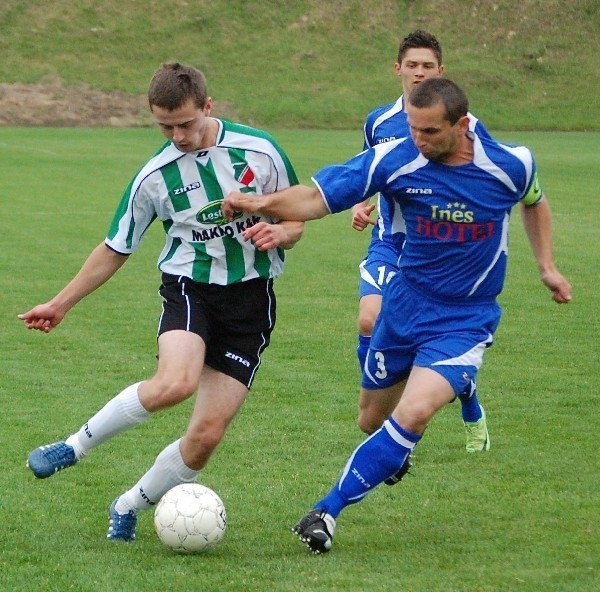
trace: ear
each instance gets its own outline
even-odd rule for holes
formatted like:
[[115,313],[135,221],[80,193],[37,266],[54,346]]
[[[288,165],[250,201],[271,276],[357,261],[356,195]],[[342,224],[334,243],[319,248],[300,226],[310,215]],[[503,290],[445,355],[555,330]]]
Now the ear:
[[397,62],[394,65],[394,71],[395,75],[400,76],[401,74],[400,69],[401,71],[401,64]]
[[210,97],[208,97],[206,101],[205,106],[203,109],[203,110],[205,116],[209,116],[211,112],[212,108],[212,98]]
[[444,72],[445,68],[443,64],[441,64],[438,69],[438,72],[440,76],[442,76]]

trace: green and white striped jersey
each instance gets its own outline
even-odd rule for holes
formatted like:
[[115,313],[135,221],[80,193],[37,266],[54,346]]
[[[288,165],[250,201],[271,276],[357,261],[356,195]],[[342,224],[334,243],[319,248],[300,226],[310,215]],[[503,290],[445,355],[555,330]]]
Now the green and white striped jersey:
[[169,274],[186,276],[198,282],[226,285],[259,277],[266,278],[277,277],[283,270],[284,249],[273,249],[266,252],[257,251],[251,242],[243,240],[242,231],[260,221],[273,222],[278,220],[256,214],[241,214],[230,223],[222,216],[221,204],[231,190],[259,194],[271,193],[299,183],[286,154],[269,134],[249,127],[217,119],[220,127],[215,147],[189,153],[180,152],[170,141],[161,147],[135,177],[126,189],[113,219],[105,243],[116,252],[129,255],[136,250],[145,231],[156,218],[162,221],[167,240],[158,260],[158,269]]

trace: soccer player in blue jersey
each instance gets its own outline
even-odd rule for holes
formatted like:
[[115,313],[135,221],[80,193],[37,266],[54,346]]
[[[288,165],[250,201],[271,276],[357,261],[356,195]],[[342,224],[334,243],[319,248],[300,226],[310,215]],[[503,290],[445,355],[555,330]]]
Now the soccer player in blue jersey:
[[[352,227],[360,231],[373,224],[371,239],[365,258],[360,265],[358,329],[359,333],[357,351],[360,367],[364,366],[374,324],[381,308],[382,292],[390,279],[398,270],[398,263],[405,237],[405,224],[399,207],[395,207],[393,200],[378,199],[377,204],[378,217],[375,223],[370,218],[375,206],[368,200],[352,207]],[[444,69],[441,45],[435,36],[423,30],[417,30],[412,32],[401,41],[394,69],[401,81],[403,93],[396,101],[376,108],[367,116],[364,127],[364,149],[407,136],[409,132],[406,116],[405,103],[413,89],[421,82],[429,78],[442,76]],[[466,448],[467,452],[486,451],[490,449],[490,439],[484,410],[479,401],[474,383],[458,394],[466,436]],[[387,415],[380,415],[380,406],[374,403],[370,393],[363,394],[359,401],[359,412],[358,425],[367,433],[371,433],[380,427]],[[487,131],[475,117],[469,114],[469,125],[471,130],[477,130],[478,135],[489,135]],[[397,483],[410,467],[409,459],[395,477],[385,481],[389,485]]]
[[[77,463],[103,442],[145,421],[153,412],[172,407],[196,394],[195,404],[185,434],[159,453],[153,465],[131,488],[115,498],[109,508],[108,540],[134,541],[138,511],[152,508],[171,487],[197,479],[249,392],[275,324],[276,306],[273,282],[283,269],[284,249],[290,248],[301,238],[303,222],[282,222],[267,216],[242,215],[228,223],[220,209],[225,195],[234,189],[258,194],[276,191],[298,183],[296,175],[285,153],[268,133],[210,116],[212,105],[202,71],[174,62],[161,65],[152,78],[148,92],[149,107],[166,141],[127,186],[105,240],[97,246],[77,274],[54,298],[19,316],[27,328],[48,332],[60,323],[72,307],[111,278],[138,247],[151,222],[161,220],[165,233],[165,244],[157,264],[162,273],[162,309],[158,330],[158,368],[152,377],[126,387],[65,440],[36,448],[29,455],[28,466],[40,480]],[[244,240],[243,231],[253,225],[253,241]]]
[[[505,145],[469,130],[468,99],[458,86],[446,78],[432,78],[419,84],[411,93],[406,108],[410,137],[380,144],[339,165],[326,166],[313,177],[316,187],[296,186],[274,194],[259,196],[234,192],[223,203],[224,214],[229,217],[238,211],[259,212],[289,220],[309,220],[345,210],[379,192],[400,207],[406,226],[406,238],[398,269],[384,292],[381,312],[377,319],[363,371],[362,388],[376,394],[382,410],[391,410],[383,425],[355,449],[331,489],[292,529],[314,554],[331,550],[336,520],[345,507],[360,501],[373,489],[398,471],[422,436],[432,417],[475,379],[486,349],[490,346],[502,312],[496,300],[503,287],[506,270],[510,211],[520,203],[523,221],[542,280],[558,304],[571,301],[571,287],[553,262],[550,208],[538,181],[534,157],[526,147]],[[252,228],[245,236],[251,238]]]

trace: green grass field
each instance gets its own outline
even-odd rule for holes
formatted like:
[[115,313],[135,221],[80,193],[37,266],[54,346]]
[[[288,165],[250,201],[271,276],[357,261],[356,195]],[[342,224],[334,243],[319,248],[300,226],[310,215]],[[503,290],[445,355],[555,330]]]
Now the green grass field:
[[[157,257],[163,239],[159,227],[152,228],[140,250],[112,281],[77,306],[60,327],[48,335],[24,330],[15,315],[54,295],[77,270],[89,251],[103,239],[118,199],[132,174],[162,140],[157,130],[3,129],[0,135],[0,169],[4,208],[1,300],[2,402],[0,591],[266,591],[547,592],[590,592],[599,588],[598,414],[600,385],[598,374],[598,227],[595,216],[600,161],[598,133],[501,133],[500,139],[527,143],[536,153],[541,179],[553,207],[557,264],[574,286],[574,301],[567,306],[556,306],[540,281],[516,211],[513,220],[509,274],[501,300],[505,313],[495,342],[480,373],[480,394],[488,415],[492,446],[488,454],[466,455],[458,404],[450,406],[437,415],[417,451],[413,474],[397,487],[382,487],[341,516],[332,553],[322,557],[311,557],[289,532],[290,527],[330,485],[362,435],[355,424],[359,372],[354,352],[358,266],[369,238],[350,229],[348,213],[309,223],[303,240],[289,253],[286,272],[277,282],[279,303],[278,326],[251,395],[200,480],[220,493],[228,511],[229,525],[224,542],[206,555],[183,557],[168,552],[154,535],[150,512],[141,515],[135,544],[115,544],[105,541],[108,504],[152,464],[157,453],[183,432],[191,406],[190,401],[99,447],[81,465],[40,482],[24,467],[30,449],[66,436],[126,385],[150,375],[155,367],[155,330],[159,311]],[[305,183],[320,165],[345,159],[361,144],[360,132],[290,131],[275,132]]]

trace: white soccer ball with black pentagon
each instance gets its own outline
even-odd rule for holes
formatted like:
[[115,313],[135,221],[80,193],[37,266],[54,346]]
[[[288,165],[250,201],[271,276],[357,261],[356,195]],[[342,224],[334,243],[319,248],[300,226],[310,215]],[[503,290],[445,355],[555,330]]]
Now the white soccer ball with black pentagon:
[[174,487],[163,496],[157,505],[154,514],[154,521],[155,529],[160,540],[168,547],[176,553],[197,553],[205,551],[219,543],[225,534],[227,523],[226,511],[223,503],[219,496],[211,489],[203,485],[195,483],[185,483]]

